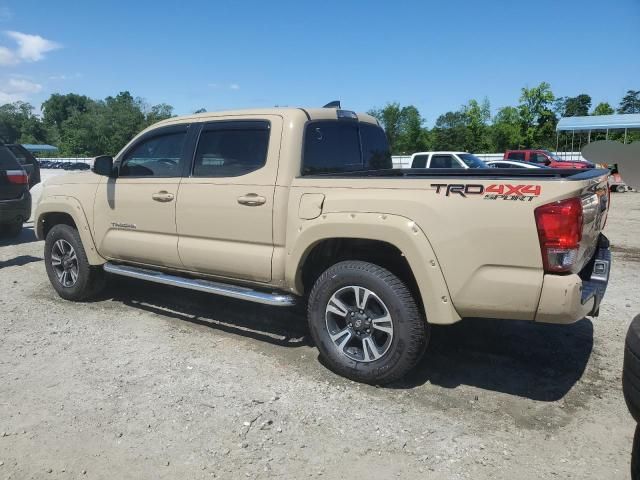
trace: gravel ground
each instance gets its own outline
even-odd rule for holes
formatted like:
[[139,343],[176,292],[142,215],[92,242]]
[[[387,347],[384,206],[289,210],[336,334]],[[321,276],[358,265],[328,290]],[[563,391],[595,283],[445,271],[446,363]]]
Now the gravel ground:
[[336,376],[321,365],[309,340],[302,309],[282,310],[127,280],[114,280],[104,297],[94,303],[74,304],[61,300],[49,285],[42,259],[43,243],[35,240],[30,223],[16,242],[0,241],[0,478],[106,478],[304,478],[539,479],[543,478],[626,479],[634,424],[625,407],[620,384],[624,335],[632,316],[640,311],[640,193],[615,194],[607,231],[614,247],[614,272],[599,318],[582,320],[571,326],[552,326],[513,321],[465,321],[451,327],[434,328],[430,350],[412,376],[386,389],[360,385]]

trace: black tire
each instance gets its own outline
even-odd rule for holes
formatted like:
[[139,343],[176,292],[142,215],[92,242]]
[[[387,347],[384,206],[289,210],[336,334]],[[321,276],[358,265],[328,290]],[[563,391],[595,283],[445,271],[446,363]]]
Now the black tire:
[[[51,228],[46,237],[44,253],[46,270],[50,281],[59,296],[67,300],[76,301],[90,300],[102,291],[105,285],[105,274],[101,266],[91,266],[88,260],[78,232],[75,228],[65,224],[59,224]],[[52,261],[52,253],[54,246],[59,240],[66,242],[73,248],[77,262],[77,279],[73,285],[67,286],[63,285],[54,268]]]
[[640,421],[640,315],[637,315],[632,321],[627,332],[625,343],[622,381],[625,400],[628,408],[636,422]]
[[[371,263],[360,261],[345,261],[336,264],[325,271],[317,280],[309,296],[308,311],[308,318],[311,335],[326,365],[337,373],[355,381],[371,384],[388,384],[401,378],[415,366],[422,356],[428,343],[430,328],[420,311],[408,287],[395,275],[386,269]],[[327,321],[327,307],[333,295],[346,290],[351,286],[363,287],[374,293],[384,304],[391,318],[393,334],[387,341],[384,353],[378,359],[366,361],[352,358],[343,352],[354,347],[339,347],[331,338]],[[354,334],[351,341],[359,342]],[[349,318],[350,313],[343,318]],[[362,348],[366,349],[363,341]]]
[[633,441],[632,450],[630,470],[631,470],[631,480],[640,480],[640,426],[636,425]]

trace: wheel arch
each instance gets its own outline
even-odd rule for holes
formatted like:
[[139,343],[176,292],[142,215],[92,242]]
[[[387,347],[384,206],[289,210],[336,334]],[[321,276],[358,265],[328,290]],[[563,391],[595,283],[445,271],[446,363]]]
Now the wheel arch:
[[308,293],[311,287],[310,283],[320,269],[324,270],[335,263],[345,260],[364,260],[385,267],[404,280],[416,296],[416,300],[421,304],[430,323],[451,324],[461,319],[451,301],[447,286],[438,261],[424,232],[411,220],[401,216],[372,213],[327,213],[316,219],[299,224],[293,231],[289,231],[287,241],[292,247],[287,249],[287,263],[285,269],[285,280],[293,292],[302,295]]
[[80,203],[77,199],[70,197],[59,198],[55,197],[51,197],[42,201],[38,206],[35,216],[35,221],[34,225],[36,237],[41,240],[45,239],[47,234],[54,225],[61,224],[68,225],[76,229],[80,237],[90,264],[93,265],[100,265],[105,263],[106,261],[97,251],[93,237],[85,214]]

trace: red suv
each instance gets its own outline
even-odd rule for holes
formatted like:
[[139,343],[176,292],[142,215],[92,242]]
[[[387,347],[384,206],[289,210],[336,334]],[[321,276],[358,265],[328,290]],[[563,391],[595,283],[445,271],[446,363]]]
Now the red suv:
[[572,169],[570,168],[581,169],[593,168],[596,166],[592,163],[587,161],[573,160],[563,160],[556,155],[546,150],[507,150],[504,155],[504,160],[512,160],[528,162],[547,166],[553,168]]

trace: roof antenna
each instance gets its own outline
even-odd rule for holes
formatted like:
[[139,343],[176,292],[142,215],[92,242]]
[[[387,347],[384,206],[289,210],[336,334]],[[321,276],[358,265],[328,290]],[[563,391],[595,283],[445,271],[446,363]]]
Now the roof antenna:
[[340,101],[339,100],[335,100],[335,101],[330,102],[323,106],[323,108],[331,108],[340,109],[341,107]]

